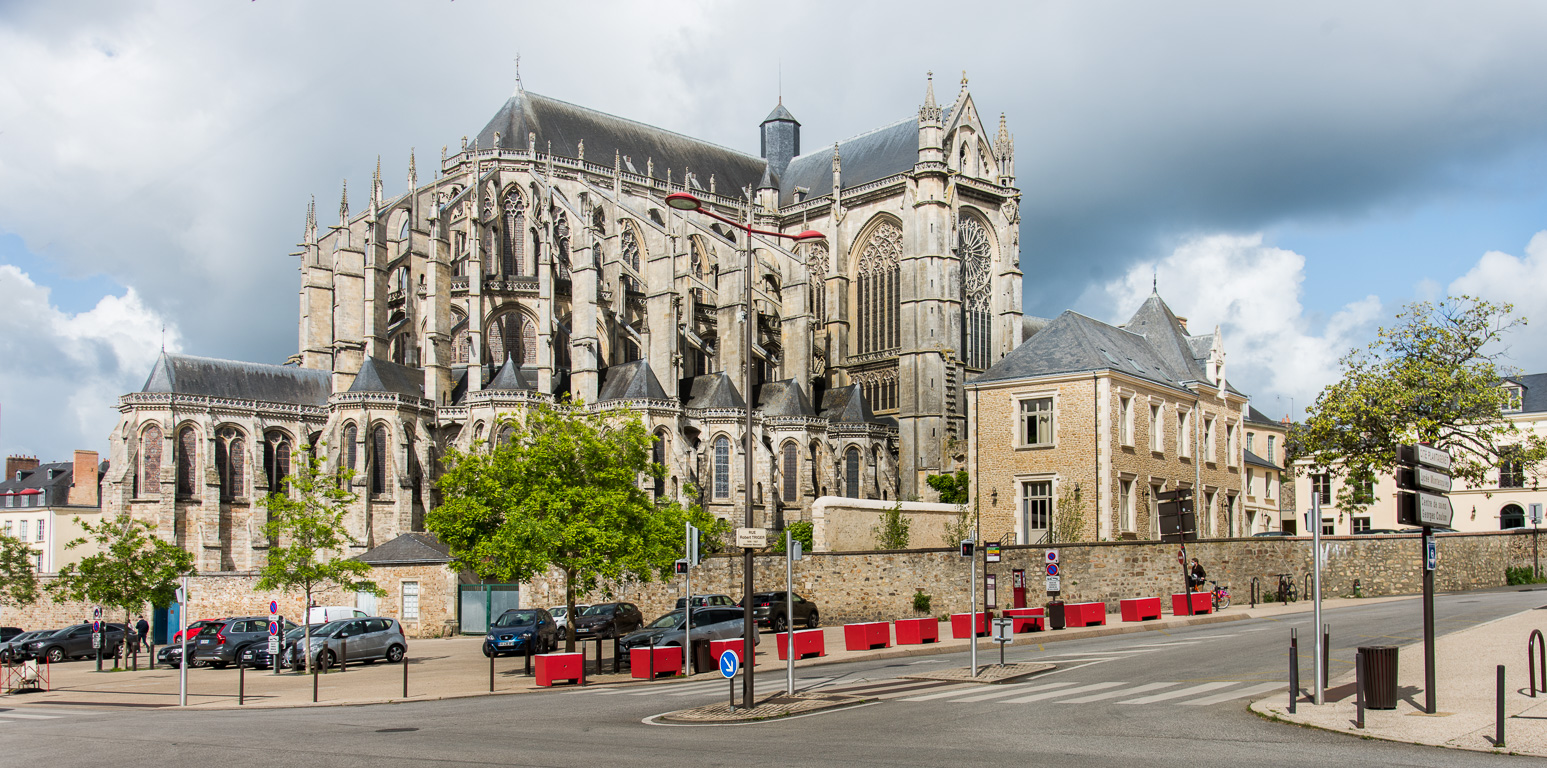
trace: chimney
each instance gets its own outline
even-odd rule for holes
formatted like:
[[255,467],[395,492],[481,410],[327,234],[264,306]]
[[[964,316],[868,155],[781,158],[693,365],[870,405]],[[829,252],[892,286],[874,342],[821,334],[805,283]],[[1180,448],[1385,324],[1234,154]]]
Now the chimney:
[[1179,325],[1182,332],[1187,333],[1187,325],[1188,319],[1185,317],[1177,316],[1176,319]]
[[20,455],[14,455],[7,457],[6,462],[5,481],[12,481],[16,480],[18,472],[22,472],[34,470],[39,466],[39,462],[37,458]]
[[68,502],[69,506],[78,506],[95,507],[99,506],[98,455],[96,451],[74,450],[72,485],[69,491]]

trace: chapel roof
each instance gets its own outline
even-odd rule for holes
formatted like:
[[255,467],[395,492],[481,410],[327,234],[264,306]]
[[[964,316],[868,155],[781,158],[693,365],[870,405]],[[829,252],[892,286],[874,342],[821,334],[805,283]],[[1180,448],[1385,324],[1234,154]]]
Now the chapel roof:
[[646,359],[641,359],[609,367],[606,372],[598,397],[598,403],[617,400],[668,400],[669,398]]
[[440,542],[434,534],[423,532],[408,532],[356,556],[354,559],[373,565],[445,564],[452,560],[448,546]]
[[150,393],[171,393],[210,397],[325,407],[331,390],[331,376],[329,372],[315,369],[234,361],[163,352],[158,359],[141,392]]
[[418,369],[373,357],[366,357],[348,392],[373,392],[390,393],[423,398],[423,375]]
[[[918,161],[919,139],[917,118],[913,117],[837,142],[842,186],[850,188],[912,170]],[[818,197],[832,193],[832,166],[834,147],[830,145],[814,151],[803,154],[791,160],[780,179],[780,205],[795,203],[794,195],[797,187],[807,190],[807,197]]]

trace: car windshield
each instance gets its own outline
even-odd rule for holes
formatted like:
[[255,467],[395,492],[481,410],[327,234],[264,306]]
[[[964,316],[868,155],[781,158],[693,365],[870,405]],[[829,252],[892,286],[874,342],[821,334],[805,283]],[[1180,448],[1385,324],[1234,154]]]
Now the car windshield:
[[532,609],[509,610],[500,615],[494,623],[494,627],[508,627],[534,624],[538,617],[537,611]]
[[341,620],[324,624],[320,627],[314,628],[311,633],[312,637],[331,637],[350,622],[346,620]]
[[562,618],[567,615],[568,610],[567,607],[561,606],[550,609],[550,614],[555,618]]
[[655,629],[672,629],[676,628],[683,622],[683,611],[674,611],[658,618],[650,623],[646,628]]
[[614,612],[615,606],[611,605],[596,605],[588,608],[579,614],[582,616],[606,616],[610,615]]

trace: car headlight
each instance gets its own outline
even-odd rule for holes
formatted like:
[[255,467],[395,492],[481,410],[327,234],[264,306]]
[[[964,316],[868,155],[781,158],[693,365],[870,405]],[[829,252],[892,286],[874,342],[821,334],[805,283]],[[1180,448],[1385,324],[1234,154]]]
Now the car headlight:
[[527,639],[532,637],[533,633],[529,631],[521,634],[520,637],[523,639]]
[[39,641],[35,642],[28,643],[28,647],[34,649],[39,649],[44,645],[43,641]]

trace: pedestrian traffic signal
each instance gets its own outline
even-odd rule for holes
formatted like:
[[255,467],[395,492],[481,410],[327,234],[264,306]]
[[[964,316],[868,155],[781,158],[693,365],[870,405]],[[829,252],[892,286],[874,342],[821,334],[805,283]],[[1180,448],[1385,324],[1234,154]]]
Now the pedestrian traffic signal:
[[961,541],[960,546],[960,555],[964,558],[969,558],[974,555],[975,547],[975,541],[970,539]]
[[675,574],[680,576],[688,574],[688,561],[685,559],[677,559],[674,563]]

